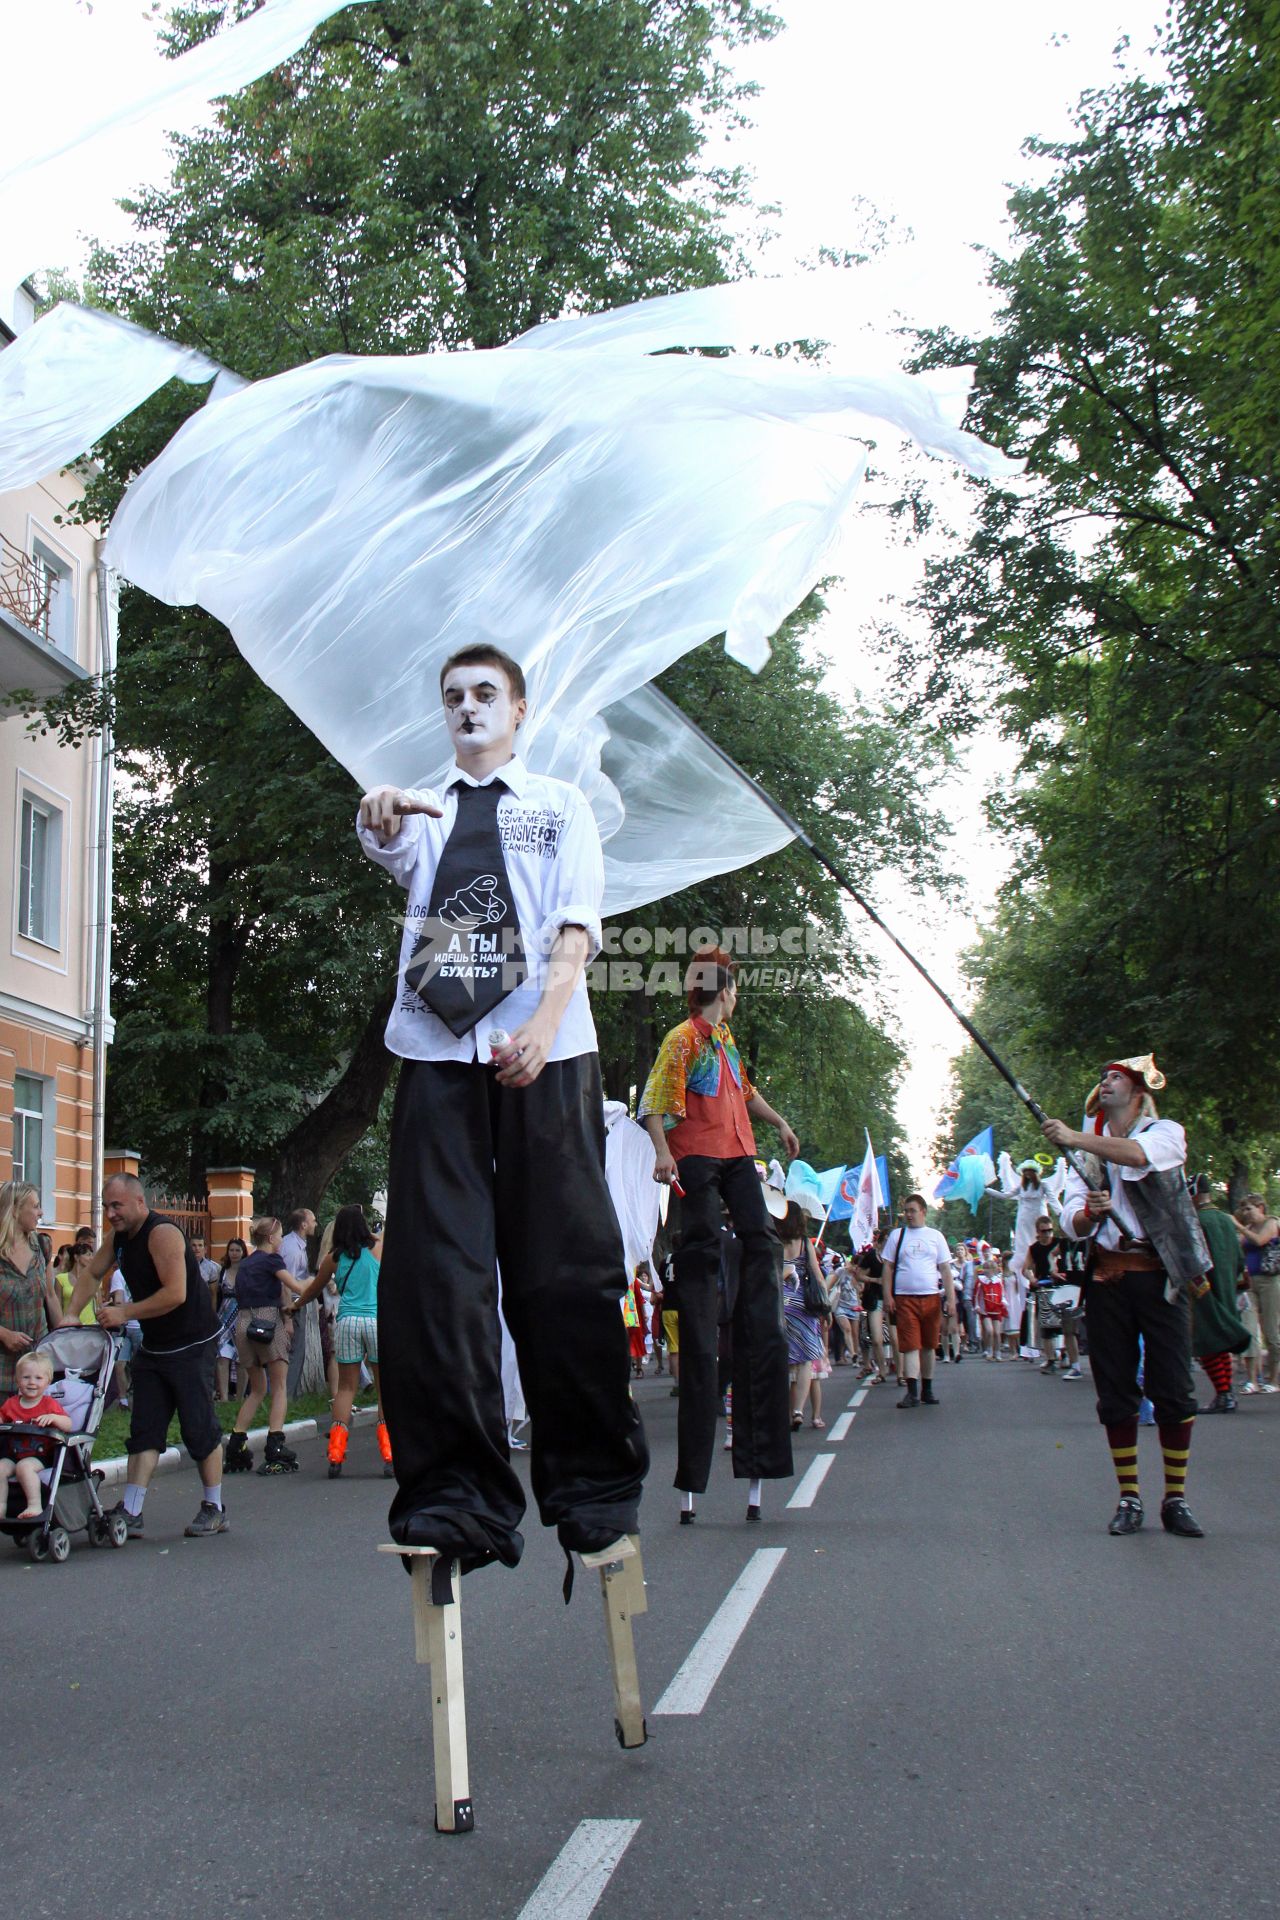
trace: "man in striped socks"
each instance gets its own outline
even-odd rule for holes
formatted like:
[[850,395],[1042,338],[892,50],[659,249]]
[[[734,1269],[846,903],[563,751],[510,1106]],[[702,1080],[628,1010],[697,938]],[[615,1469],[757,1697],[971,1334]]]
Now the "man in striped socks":
[[1107,1063],[1084,1108],[1094,1130],[1080,1133],[1053,1118],[1042,1129],[1054,1146],[1093,1159],[1091,1173],[1109,1184],[1090,1187],[1073,1170],[1068,1173],[1060,1206],[1062,1229],[1071,1240],[1092,1242],[1084,1286],[1084,1305],[1099,1418],[1106,1430],[1121,1496],[1109,1530],[1114,1536],[1136,1533],[1144,1522],[1137,1467],[1140,1340],[1146,1393],[1154,1405],[1163,1458],[1165,1486],[1160,1513],[1164,1530],[1184,1538],[1203,1534],[1186,1502],[1185,1483],[1196,1401],[1191,1367],[1190,1322],[1186,1296],[1203,1297],[1212,1260],[1185,1184],[1186,1136],[1181,1124],[1159,1117],[1152,1095],[1167,1084],[1150,1054]]

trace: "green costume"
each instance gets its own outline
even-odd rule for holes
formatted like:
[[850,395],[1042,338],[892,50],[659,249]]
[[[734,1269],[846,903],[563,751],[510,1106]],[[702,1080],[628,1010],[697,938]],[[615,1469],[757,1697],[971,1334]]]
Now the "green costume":
[[1210,1292],[1194,1303],[1193,1345],[1196,1356],[1211,1356],[1224,1353],[1242,1354],[1250,1345],[1251,1337],[1236,1311],[1237,1277],[1244,1273],[1244,1262],[1236,1226],[1230,1216],[1215,1207],[1198,1208],[1198,1218],[1213,1259]]

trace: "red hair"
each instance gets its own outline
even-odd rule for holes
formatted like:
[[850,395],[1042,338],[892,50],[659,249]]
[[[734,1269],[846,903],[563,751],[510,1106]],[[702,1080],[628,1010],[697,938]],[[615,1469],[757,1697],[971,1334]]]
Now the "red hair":
[[717,947],[699,949],[692,957],[685,976],[685,987],[690,1016],[697,1016],[732,984],[736,973],[736,963],[731,956]]

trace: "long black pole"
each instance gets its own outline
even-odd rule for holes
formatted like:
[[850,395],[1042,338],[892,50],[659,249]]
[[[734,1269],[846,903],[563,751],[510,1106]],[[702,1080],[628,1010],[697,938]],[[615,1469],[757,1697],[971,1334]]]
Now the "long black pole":
[[[693,729],[708,747],[762,801],[887,938],[941,1000],[976,1045],[1041,1126],[1049,1117],[978,1029],[888,925],[837,863],[816,843],[793,816],[673,702],[656,687],[650,689],[669,706],[682,724]],[[1088,1187],[1097,1186],[1077,1154],[1064,1150],[1065,1158]]]

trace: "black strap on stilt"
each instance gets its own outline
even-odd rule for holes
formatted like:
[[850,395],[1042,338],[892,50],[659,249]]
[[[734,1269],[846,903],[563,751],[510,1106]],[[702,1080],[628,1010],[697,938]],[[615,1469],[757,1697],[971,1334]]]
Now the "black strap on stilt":
[[454,1589],[453,1570],[456,1562],[442,1556],[433,1561],[431,1572],[431,1599],[433,1606],[442,1607],[452,1604],[455,1598]]
[[573,1554],[566,1548],[565,1552],[566,1562],[566,1571],[562,1589],[565,1606],[569,1606],[574,1588],[575,1572]]

